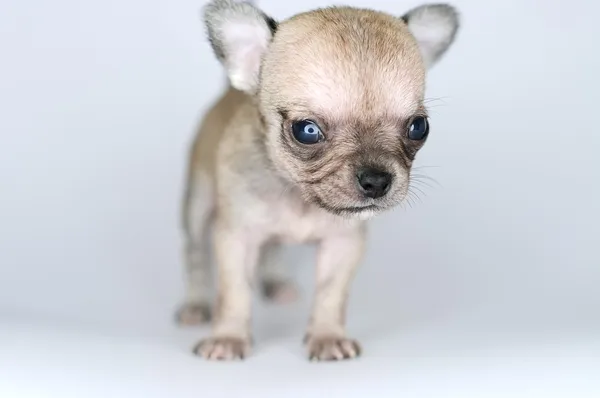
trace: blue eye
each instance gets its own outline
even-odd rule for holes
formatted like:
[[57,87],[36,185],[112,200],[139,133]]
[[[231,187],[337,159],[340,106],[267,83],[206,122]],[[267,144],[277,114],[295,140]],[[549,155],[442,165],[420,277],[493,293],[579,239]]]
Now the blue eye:
[[315,144],[321,141],[323,137],[321,130],[317,124],[309,120],[305,120],[301,121],[295,122],[292,125],[292,132],[296,140],[301,143],[309,145],[311,144]]
[[422,140],[426,138],[429,132],[429,124],[426,118],[421,116],[418,116],[413,119],[409,127],[408,136],[409,139],[418,141]]

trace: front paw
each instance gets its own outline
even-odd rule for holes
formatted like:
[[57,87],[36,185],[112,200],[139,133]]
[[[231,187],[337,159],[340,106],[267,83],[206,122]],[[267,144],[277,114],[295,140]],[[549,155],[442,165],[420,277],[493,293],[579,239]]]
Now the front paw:
[[322,336],[316,335],[314,336],[307,336],[306,343],[308,350],[308,355],[310,360],[325,361],[335,361],[355,358],[359,356],[361,352],[361,348],[359,344],[356,340],[347,338],[328,335]]
[[195,354],[209,360],[220,360],[224,361],[239,360],[243,359],[249,355],[251,346],[250,340],[236,337],[215,336],[202,340],[195,346],[194,351]]

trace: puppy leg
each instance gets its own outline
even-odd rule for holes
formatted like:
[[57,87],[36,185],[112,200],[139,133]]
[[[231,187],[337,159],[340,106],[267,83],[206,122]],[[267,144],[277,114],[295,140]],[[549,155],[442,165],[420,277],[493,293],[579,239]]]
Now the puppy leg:
[[309,358],[317,360],[341,360],[355,357],[360,354],[360,345],[354,340],[346,337],[345,324],[346,305],[350,287],[355,271],[363,256],[365,237],[363,227],[341,234],[332,236],[323,240],[319,248],[317,262],[317,283],[311,319],[305,340],[308,350]]
[[260,243],[246,231],[232,228],[228,226],[216,225],[215,238],[216,257],[218,268],[218,297],[212,335],[210,338],[203,340],[195,347],[194,352],[198,355],[211,360],[227,360],[242,359],[249,354],[251,343],[251,332],[250,328],[251,314],[252,286],[254,272],[259,256]]
[[176,321],[181,325],[195,325],[207,322],[211,319],[211,299],[212,277],[210,259],[210,241],[209,237],[213,207],[213,188],[208,178],[201,174],[189,179],[184,205],[185,254],[186,270],[186,289],[185,300],[176,314]]
[[297,300],[298,292],[295,285],[290,281],[283,256],[283,247],[277,243],[266,243],[261,250],[261,259],[259,263],[260,282],[262,290],[263,297],[274,302],[284,304]]

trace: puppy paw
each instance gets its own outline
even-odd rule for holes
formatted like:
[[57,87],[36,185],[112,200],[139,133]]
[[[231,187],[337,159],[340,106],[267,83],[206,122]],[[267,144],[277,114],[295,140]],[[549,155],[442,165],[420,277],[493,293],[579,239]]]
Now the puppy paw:
[[293,283],[284,281],[262,281],[262,293],[265,298],[273,302],[280,304],[288,304],[294,302],[298,299],[299,294],[297,288]]
[[200,341],[193,350],[195,354],[209,360],[219,360],[224,361],[241,360],[249,355],[251,345],[249,340],[241,338],[216,336]]
[[182,326],[192,326],[199,325],[207,323],[211,320],[212,316],[212,310],[210,304],[206,303],[184,303],[179,309],[176,313],[175,318],[176,323]]
[[355,340],[343,337],[327,336],[309,336],[305,339],[307,346],[309,359],[317,361],[337,361],[355,358],[359,356],[361,352],[361,348],[358,342]]

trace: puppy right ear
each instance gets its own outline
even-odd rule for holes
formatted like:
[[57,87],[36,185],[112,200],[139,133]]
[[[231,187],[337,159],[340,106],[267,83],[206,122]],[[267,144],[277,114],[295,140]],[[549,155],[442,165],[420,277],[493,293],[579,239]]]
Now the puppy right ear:
[[417,41],[426,67],[431,68],[444,55],[454,42],[460,24],[457,10],[452,6],[448,4],[438,3],[427,4],[414,8],[405,14],[402,18]]
[[270,43],[277,28],[277,22],[266,15],[249,1],[217,0],[212,0],[204,8],[204,19],[209,39],[216,56],[224,66],[232,86],[237,89],[250,94],[255,93],[258,85],[259,71],[263,57],[267,51]]

